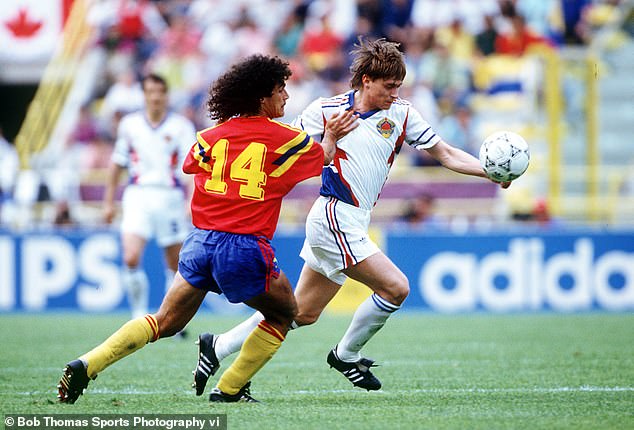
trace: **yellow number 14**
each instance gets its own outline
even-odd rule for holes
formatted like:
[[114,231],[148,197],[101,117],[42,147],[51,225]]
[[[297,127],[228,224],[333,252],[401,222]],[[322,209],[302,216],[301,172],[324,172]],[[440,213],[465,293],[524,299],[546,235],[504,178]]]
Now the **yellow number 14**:
[[[267,176],[263,170],[267,148],[263,143],[252,142],[241,152],[231,164],[230,169],[230,179],[238,182],[242,182],[239,189],[239,195],[243,198],[255,200],[264,200],[264,189],[261,187],[266,184]],[[228,149],[228,141],[224,139],[220,139],[212,148],[210,156],[214,161],[210,178],[205,183],[205,189],[209,192],[217,194],[225,194],[227,191],[227,183],[223,180],[226,166]]]

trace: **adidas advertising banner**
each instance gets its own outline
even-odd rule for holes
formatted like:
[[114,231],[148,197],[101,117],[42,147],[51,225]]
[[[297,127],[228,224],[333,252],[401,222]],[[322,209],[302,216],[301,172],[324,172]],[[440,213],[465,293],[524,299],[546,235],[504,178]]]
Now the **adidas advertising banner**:
[[[615,311],[634,311],[634,231],[601,233],[579,231],[558,233],[438,235],[384,231],[376,241],[409,278],[411,291],[404,305],[405,309],[449,313],[483,311],[498,312],[527,312],[536,311],[579,312],[596,310]],[[118,233],[111,231],[94,232],[70,231],[19,233],[0,232],[0,312],[25,311],[31,312],[69,310],[88,312],[126,311],[128,307],[121,281],[121,251]],[[298,279],[302,264],[299,254],[304,234],[279,233],[273,241],[280,266],[294,284]],[[150,308],[156,309],[162,300],[166,282],[161,250],[151,241],[144,255],[144,264],[151,286]],[[352,312],[370,291],[358,283],[347,282],[329,308],[337,312]],[[230,305],[221,297],[210,294],[204,306],[217,312],[243,312],[243,305]]]
[[426,308],[444,312],[483,311],[505,312],[547,310],[566,312],[594,310],[634,311],[634,233],[577,234],[565,233],[542,234],[527,236],[485,235],[471,234],[463,236],[437,236],[387,235],[388,255],[396,262],[410,280],[411,293],[407,301],[407,306]]

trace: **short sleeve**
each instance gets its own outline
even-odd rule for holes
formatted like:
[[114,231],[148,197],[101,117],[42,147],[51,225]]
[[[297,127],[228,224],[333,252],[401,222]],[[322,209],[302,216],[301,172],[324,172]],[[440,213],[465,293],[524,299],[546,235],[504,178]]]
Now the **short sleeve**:
[[304,130],[307,134],[315,139],[320,141],[324,131],[324,119],[322,109],[322,99],[316,99],[304,109],[304,111],[293,121],[292,125],[297,128]]
[[406,137],[405,139],[407,143],[417,149],[427,149],[433,146],[441,140],[441,139],[427,122],[425,121],[417,110],[410,106],[406,128]]

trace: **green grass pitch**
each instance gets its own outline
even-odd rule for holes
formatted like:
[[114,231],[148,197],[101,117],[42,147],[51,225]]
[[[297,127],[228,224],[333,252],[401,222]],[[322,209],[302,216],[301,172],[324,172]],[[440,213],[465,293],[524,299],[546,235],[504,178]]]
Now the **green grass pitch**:
[[[634,429],[634,315],[594,313],[572,315],[548,314],[496,315],[487,314],[447,315],[403,312],[394,316],[366,347],[365,353],[382,365],[374,370],[384,386],[380,392],[358,390],[325,363],[326,354],[344,332],[350,317],[324,315],[317,324],[291,333],[276,356],[253,379],[252,394],[261,404],[210,404],[205,396],[196,397],[190,387],[197,350],[193,342],[199,331],[223,331],[239,321],[238,317],[221,317],[206,313],[198,314],[189,326],[190,339],[164,339],[141,350],[103,371],[75,405],[57,404],[55,387],[65,363],[101,342],[127,319],[127,315],[43,314],[0,314],[0,413],[5,414],[30,413],[60,414],[65,413],[227,414],[229,429]],[[221,370],[229,365],[226,359]]]

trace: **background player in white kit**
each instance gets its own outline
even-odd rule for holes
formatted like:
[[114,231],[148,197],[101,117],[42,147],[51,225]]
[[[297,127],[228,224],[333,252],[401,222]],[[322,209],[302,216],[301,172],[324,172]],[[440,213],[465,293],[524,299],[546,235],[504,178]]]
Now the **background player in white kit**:
[[[382,39],[377,41],[360,41],[353,53],[351,91],[329,98],[320,98],[309,105],[294,124],[318,140],[324,132],[325,125],[334,114],[342,110],[353,110],[358,116],[358,127],[338,141],[334,160],[323,170],[320,194],[309,213],[306,224],[306,239],[300,255],[305,261],[295,292],[298,308],[293,328],[314,323],[348,277],[363,283],[374,293],[358,307],[344,336],[327,356],[327,362],[350,380],[355,386],[369,390],[378,390],[382,385],[370,370],[374,362],[361,356],[360,350],[384,324],[392,313],[399,309],[409,292],[409,281],[396,266],[369,238],[368,231],[372,209],[387,178],[391,165],[404,142],[419,150],[425,150],[445,167],[459,173],[486,178],[479,161],[471,155],[444,142],[410,103],[397,97],[406,73],[404,58],[397,44]],[[194,373],[197,393],[203,389],[208,377],[214,374],[223,358],[239,349],[242,342],[263,316],[257,314],[227,332],[217,336],[208,333],[200,337],[198,365]]]
[[191,191],[190,180],[180,171],[183,161],[188,151],[196,140],[195,127],[186,117],[168,110],[168,89],[166,81],[158,75],[150,74],[142,80],[145,103],[145,109],[125,115],[120,123],[107,181],[104,199],[104,218],[107,223],[111,223],[116,213],[115,202],[116,189],[122,172],[127,169],[129,180],[122,198],[121,236],[123,252],[123,281],[134,318],[148,314],[149,285],[147,276],[141,267],[143,252],[148,240],[154,237],[157,243],[164,251],[166,266],[166,285],[170,285],[176,272],[181,245],[191,228],[191,223],[188,219],[186,197]]

